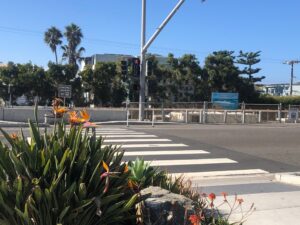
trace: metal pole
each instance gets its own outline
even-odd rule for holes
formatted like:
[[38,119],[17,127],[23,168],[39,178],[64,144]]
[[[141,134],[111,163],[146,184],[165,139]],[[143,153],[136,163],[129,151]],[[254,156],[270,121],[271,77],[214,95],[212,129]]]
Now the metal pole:
[[9,105],[11,108],[12,104],[12,100],[11,89],[11,85],[10,82],[8,86],[9,98]]
[[282,108],[282,104],[281,102],[278,106],[278,118],[280,124],[281,122],[281,114]]
[[186,108],[185,116],[185,120],[187,121],[185,121],[187,125],[188,121],[188,110]]
[[142,0],[142,14],[141,33],[141,39],[140,62],[140,84],[139,103],[139,121],[143,121],[144,119],[145,99],[145,72],[146,54],[147,50],[144,50],[145,43],[146,37],[146,0]]
[[152,109],[152,127],[154,127],[154,122],[155,114],[154,109]]
[[290,97],[293,93],[293,81],[294,75],[293,77],[294,69],[294,64],[296,64],[300,63],[300,61],[298,60],[293,60],[289,61],[282,62],[285,64],[291,65],[291,72],[290,87]]
[[129,109],[127,105],[126,110],[126,127],[129,127]]
[[147,50],[155,39],[170,20],[185,1],[186,0],[180,0],[171,12],[157,29],[156,31],[149,40],[146,45],[146,0],[142,0],[142,12],[141,33],[141,41],[140,62],[140,84],[139,105],[139,119],[140,121],[144,120],[145,100],[145,82],[146,60],[146,56]]
[[186,0],[180,0],[171,12],[162,23],[157,29],[155,33],[152,36],[144,47],[143,50],[146,51],[147,51],[147,50],[152,43],[162,30],[175,14],[177,11],[182,5],[185,1]]
[[291,63],[291,73],[290,88],[290,96],[292,96],[293,92],[293,77],[294,63]]

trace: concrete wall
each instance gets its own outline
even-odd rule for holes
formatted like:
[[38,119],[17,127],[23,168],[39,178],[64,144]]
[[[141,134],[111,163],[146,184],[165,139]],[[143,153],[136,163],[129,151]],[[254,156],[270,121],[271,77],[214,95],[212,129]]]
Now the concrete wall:
[[[32,107],[16,107],[14,108],[0,108],[0,120],[8,121],[21,122],[28,122],[28,119],[35,120],[34,115],[34,108]],[[91,121],[95,122],[108,121],[115,121],[126,120],[126,110],[117,108],[118,109],[110,108],[99,108],[95,109],[91,108],[89,108],[86,110],[90,113],[91,117]],[[44,121],[44,115],[46,114],[52,117],[51,108],[47,108],[41,107],[38,111],[38,121],[41,123],[45,122]],[[76,108],[76,110],[80,110],[80,108]],[[49,123],[51,121],[50,117],[49,119]]]

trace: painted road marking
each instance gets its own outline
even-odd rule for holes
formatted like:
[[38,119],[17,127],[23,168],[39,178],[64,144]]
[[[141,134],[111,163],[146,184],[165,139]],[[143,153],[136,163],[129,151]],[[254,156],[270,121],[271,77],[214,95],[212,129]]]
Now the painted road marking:
[[217,164],[223,164],[236,163],[238,162],[227,158],[212,158],[210,159],[197,159],[179,160],[162,160],[146,161],[146,162],[151,164],[151,166],[171,166],[188,165],[198,165]]
[[[185,147],[189,146],[181,143],[179,144],[134,144],[120,145],[116,145],[123,148],[155,148],[172,147]],[[103,147],[110,146],[108,145],[103,145]]]
[[210,154],[209,152],[202,150],[176,150],[174,151],[148,151],[130,152],[126,152],[125,150],[124,156],[145,156],[162,155],[178,155],[195,154]]
[[104,142],[114,143],[118,142],[116,143],[121,142],[119,143],[126,142],[169,142],[172,140],[168,139],[105,139]]
[[[147,134],[143,132],[94,132],[97,134],[113,134],[120,135],[124,135],[129,134],[127,135],[132,134]],[[91,133],[93,132],[89,132],[87,133]]]
[[[111,138],[143,138],[158,137],[155,135],[102,135],[102,137]],[[98,135],[96,135],[96,137],[101,137]]]
[[173,173],[170,175],[177,177],[183,175],[187,178],[192,179],[202,178],[205,177],[224,176],[231,176],[236,175],[234,176],[241,175],[246,175],[265,174],[270,174],[267,171],[259,169],[248,169],[246,170],[235,170],[217,171],[199,172],[180,173]]

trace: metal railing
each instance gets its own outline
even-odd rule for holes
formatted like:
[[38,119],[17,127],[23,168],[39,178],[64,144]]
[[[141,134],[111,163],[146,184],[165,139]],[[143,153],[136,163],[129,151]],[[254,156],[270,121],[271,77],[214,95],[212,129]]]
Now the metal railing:
[[[239,103],[239,109],[235,110],[227,110],[216,108],[212,102],[176,102],[167,104],[148,102],[145,109],[145,121],[154,124],[159,122],[182,123],[218,124],[243,124],[266,123],[275,123],[288,122],[288,109],[283,109],[282,104],[255,104]],[[128,122],[138,120],[138,103],[133,102],[126,105]]]

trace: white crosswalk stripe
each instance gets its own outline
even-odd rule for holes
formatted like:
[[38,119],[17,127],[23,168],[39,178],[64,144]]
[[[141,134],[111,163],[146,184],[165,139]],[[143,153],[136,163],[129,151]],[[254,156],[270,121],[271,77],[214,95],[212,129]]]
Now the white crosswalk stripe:
[[226,158],[213,158],[209,159],[197,159],[179,160],[164,160],[146,161],[146,162],[153,166],[171,166],[188,165],[198,165],[217,164],[222,164],[233,163],[237,163],[236,161]]
[[[159,148],[176,147],[187,147],[187,145],[181,143],[179,144],[133,144],[117,145],[125,149],[128,148]],[[105,146],[109,146],[107,145],[102,145]]]
[[[123,135],[128,134],[145,134],[144,132],[140,132],[128,131],[115,131],[117,132],[109,131],[97,131],[94,133],[102,135],[105,134],[117,134],[121,135],[125,134]],[[88,134],[92,134],[93,133],[92,131],[88,131]],[[84,131],[83,129],[82,133],[86,133],[85,129]]]
[[241,175],[249,175],[264,174],[268,174],[269,172],[259,169],[249,169],[247,170],[232,170],[216,171],[198,172],[179,173],[171,173],[172,176],[177,177],[183,175],[187,178],[192,179],[198,179],[206,177],[226,176],[236,175],[234,176]]
[[106,139],[105,138],[104,143],[120,143],[135,142],[169,142],[172,140],[168,139]]
[[173,150],[170,150],[166,151],[142,151],[128,152],[128,151],[124,153],[124,156],[144,156],[167,155],[184,155],[191,154],[195,155],[200,154],[209,154],[209,152],[202,150],[179,150],[171,151]]
[[[109,138],[143,138],[158,137],[155,135],[138,135],[140,134],[135,135],[129,134],[131,135],[102,135],[102,137]],[[96,137],[101,137],[98,135],[96,135]]]
[[[184,177],[194,180],[209,177],[236,176],[245,175],[268,174],[269,172],[258,168],[248,169],[235,169],[239,163],[238,161],[228,158],[216,157],[206,157],[211,154],[209,151],[203,150],[191,149],[191,147],[184,143],[178,143],[166,138],[160,138],[156,135],[150,134],[143,132],[120,128],[106,128],[100,127],[95,130],[96,137],[104,136],[104,147],[112,145],[120,147],[125,150],[124,156],[126,161],[126,157],[146,157],[145,162],[149,163],[153,166],[163,167],[167,167],[171,175],[177,177],[184,174]],[[185,172],[178,172],[178,166],[183,166]],[[189,168],[194,168],[192,172],[187,171]],[[92,136],[92,132],[90,129],[88,134]],[[172,172],[172,168],[176,168],[176,172]],[[223,164],[224,170],[221,169]],[[83,134],[87,131],[83,130]],[[200,171],[196,171],[198,167]],[[202,168],[210,168],[206,170]],[[230,167],[225,167],[226,164]]]

